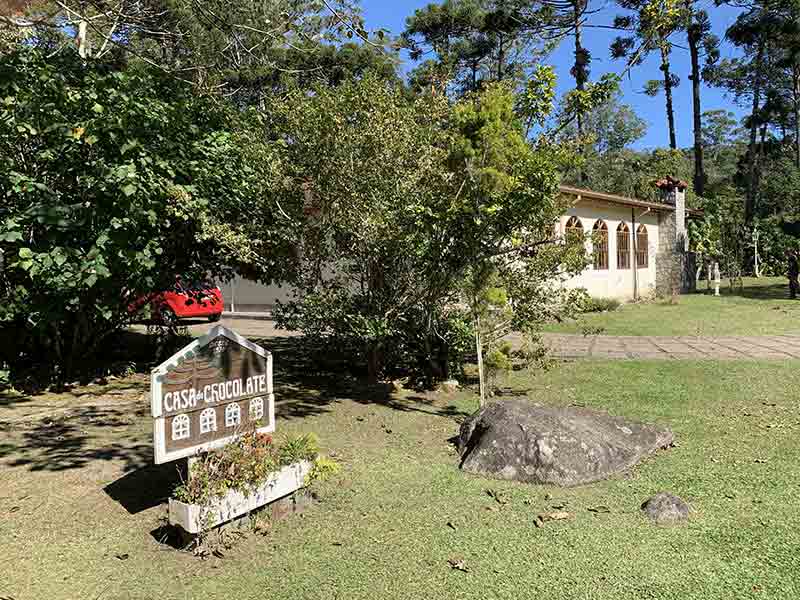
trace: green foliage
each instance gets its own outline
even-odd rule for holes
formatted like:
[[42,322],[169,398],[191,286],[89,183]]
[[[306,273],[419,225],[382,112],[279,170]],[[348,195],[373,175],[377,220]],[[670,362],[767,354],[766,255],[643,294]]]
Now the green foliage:
[[588,297],[581,307],[581,312],[588,313],[593,313],[610,312],[618,310],[621,305],[620,300],[613,298]]
[[[235,441],[218,450],[207,454],[194,464],[189,478],[175,489],[174,495],[176,499],[186,503],[204,505],[230,491],[237,491],[246,495],[265,483],[276,472],[286,466],[302,461],[319,461],[319,450],[316,436],[309,434],[286,438],[277,444],[270,435],[253,432],[247,432]],[[326,458],[319,467],[318,475],[323,476],[336,471],[335,461]]]
[[[631,106],[622,103],[620,94],[618,93],[598,104],[590,111],[583,115],[583,128],[585,133],[589,138],[590,150],[601,155],[620,152],[643,137],[647,129],[647,123],[637,115]],[[570,126],[563,131],[563,135],[568,139],[576,137],[578,129],[574,126]]]
[[233,122],[225,110],[212,101],[192,95],[186,86],[151,71],[116,71],[112,65],[97,63],[84,64],[70,54],[46,58],[36,50],[22,50],[0,58],[0,249],[6,263],[0,281],[5,299],[0,308],[0,322],[20,340],[9,362],[48,360],[68,375],[76,358],[91,354],[108,334],[130,320],[126,307],[133,299],[172,283],[176,274],[191,276],[220,271],[235,227],[235,218],[216,219],[222,210],[220,198],[233,205],[245,201],[257,174],[246,165],[230,131]]
[[[302,330],[317,340],[360,358],[373,378],[409,369],[432,384],[463,364],[469,337],[475,333],[457,306],[463,302],[473,315],[474,299],[488,291],[507,316],[501,327],[525,326],[548,317],[552,307],[569,304],[552,287],[552,281],[585,265],[585,253],[552,238],[552,224],[562,210],[557,199],[558,168],[562,148],[545,142],[533,146],[526,138],[515,95],[505,85],[493,85],[450,106],[440,97],[409,97],[400,90],[370,78],[334,89],[318,88],[313,95],[298,94],[271,108],[271,135],[293,143],[283,144],[284,181],[290,182],[278,200],[300,242],[293,282],[301,292],[297,300],[280,307],[276,315],[280,326]],[[498,285],[484,287],[486,274],[497,272]]]
[[[658,149],[650,151],[623,150],[603,153],[587,153],[581,169],[571,168],[565,175],[565,183],[579,185],[594,190],[658,202],[664,201],[654,184],[667,173],[683,181],[692,182],[693,164],[690,156],[680,150]],[[698,202],[691,185],[687,191],[687,204],[694,207]],[[579,177],[583,172],[583,180]]]
[[318,439],[315,434],[311,433],[299,436],[286,438],[278,449],[277,455],[279,463],[284,465],[306,460],[314,460],[319,453],[319,444]]
[[511,354],[512,347],[510,343],[506,342],[486,352],[483,362],[487,377],[490,396],[498,385],[500,377],[511,372],[513,368],[513,360]]
[[306,479],[305,484],[306,486],[310,486],[317,482],[322,482],[341,472],[342,468],[340,463],[326,456],[318,456],[314,461],[313,467]]

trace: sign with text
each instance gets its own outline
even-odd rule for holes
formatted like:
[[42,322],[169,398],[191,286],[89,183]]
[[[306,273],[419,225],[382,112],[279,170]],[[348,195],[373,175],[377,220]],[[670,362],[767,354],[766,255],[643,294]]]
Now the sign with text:
[[266,433],[275,431],[274,400],[272,374],[272,357],[270,353],[223,326],[215,326],[203,337],[195,341],[153,370],[151,376],[151,409],[154,420],[155,463],[160,464],[224,446],[246,431],[254,429]]

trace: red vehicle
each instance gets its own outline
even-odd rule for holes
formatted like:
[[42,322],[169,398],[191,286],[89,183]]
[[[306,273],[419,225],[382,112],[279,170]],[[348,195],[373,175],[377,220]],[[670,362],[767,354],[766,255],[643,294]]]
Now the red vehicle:
[[128,310],[132,313],[140,312],[149,303],[152,319],[163,324],[173,324],[184,319],[206,318],[213,323],[221,318],[224,308],[224,301],[221,290],[214,284],[208,281],[197,281],[185,283],[179,276],[171,290],[154,293],[140,298],[130,305]]

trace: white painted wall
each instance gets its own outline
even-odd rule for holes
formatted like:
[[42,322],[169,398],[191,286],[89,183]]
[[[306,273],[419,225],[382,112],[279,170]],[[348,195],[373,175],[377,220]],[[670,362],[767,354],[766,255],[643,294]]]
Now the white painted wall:
[[278,301],[287,302],[293,298],[293,289],[287,286],[280,287],[276,285],[266,286],[237,276],[229,283],[219,284],[224,300],[226,311],[245,312],[260,312],[272,309]]
[[[635,257],[633,253],[633,238],[629,243],[632,255],[630,260],[631,268],[621,270],[617,268],[617,228],[621,222],[627,223],[632,235],[636,235],[632,225],[632,209],[636,217],[636,227],[643,223],[648,230],[648,267],[637,269],[639,296],[644,297],[654,292],[656,283],[656,254],[658,250],[658,236],[659,214],[653,210],[646,214],[647,209],[630,207],[593,200],[581,199],[562,216],[559,223],[559,233],[563,234],[568,220],[571,216],[577,217],[581,222],[587,235],[591,236],[596,221],[601,218],[608,226],[608,236],[609,266],[608,270],[595,270],[591,265],[581,274],[568,280],[565,285],[570,288],[585,288],[591,296],[625,299],[631,299],[634,295],[634,275]],[[591,242],[587,240],[587,251],[591,252]]]

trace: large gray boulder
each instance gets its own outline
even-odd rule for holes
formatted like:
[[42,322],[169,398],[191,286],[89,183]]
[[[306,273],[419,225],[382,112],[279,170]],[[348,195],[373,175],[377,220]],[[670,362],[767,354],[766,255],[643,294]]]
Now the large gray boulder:
[[534,483],[573,486],[601,480],[634,466],[645,456],[672,444],[674,437],[669,429],[628,420],[585,408],[567,407],[545,407],[523,399],[514,399],[489,404],[466,420],[461,426],[458,442],[462,470],[489,477]]

